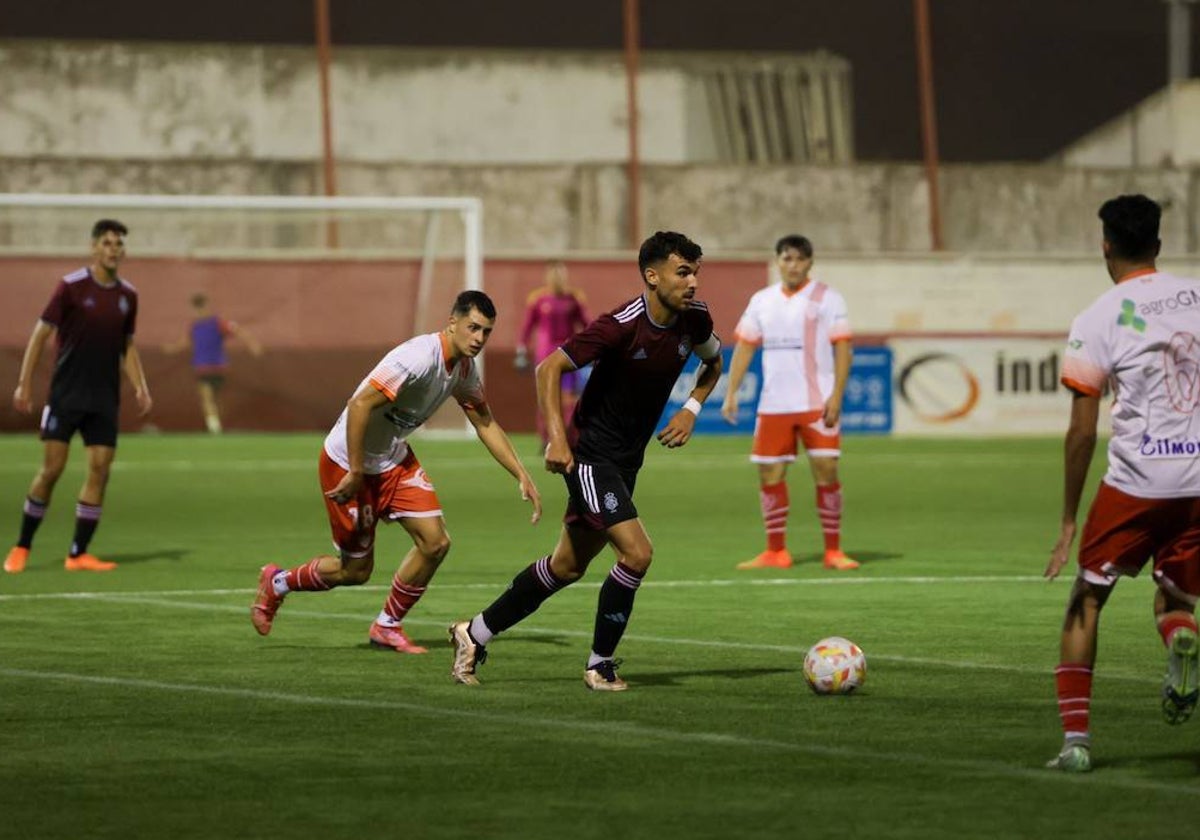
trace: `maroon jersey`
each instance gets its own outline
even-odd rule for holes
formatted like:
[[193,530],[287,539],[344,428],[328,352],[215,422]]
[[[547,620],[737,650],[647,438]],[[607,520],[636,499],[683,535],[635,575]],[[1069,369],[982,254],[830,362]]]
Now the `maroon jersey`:
[[635,470],[642,465],[645,447],[650,440],[675,383],[694,347],[707,342],[713,333],[713,322],[705,304],[695,300],[669,324],[661,325],[651,320],[644,296],[639,296],[593,321],[586,328],[567,340],[560,348],[578,368],[594,362],[593,370],[568,425],[568,441],[576,458],[586,463],[602,463]]
[[41,320],[56,328],[57,354],[50,392],[50,402],[60,409],[102,412],[115,412],[119,405],[121,367],[128,339],[135,331],[137,308],[137,291],[121,279],[109,287],[99,284],[86,267],[63,277],[41,316]]

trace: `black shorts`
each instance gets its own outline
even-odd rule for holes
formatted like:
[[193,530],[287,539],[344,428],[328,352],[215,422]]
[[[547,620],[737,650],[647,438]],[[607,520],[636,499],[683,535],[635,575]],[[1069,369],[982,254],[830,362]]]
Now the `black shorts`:
[[632,498],[637,475],[636,471],[624,471],[612,465],[583,463],[576,461],[574,470],[564,476],[569,496],[566,513],[563,520],[565,524],[597,530],[605,530],[615,525],[639,517]]
[[41,426],[41,437],[43,441],[51,440],[69,443],[75,432],[79,431],[86,446],[97,446],[116,447],[118,432],[118,414],[117,410],[99,412],[61,409],[51,403],[46,405],[43,411]]

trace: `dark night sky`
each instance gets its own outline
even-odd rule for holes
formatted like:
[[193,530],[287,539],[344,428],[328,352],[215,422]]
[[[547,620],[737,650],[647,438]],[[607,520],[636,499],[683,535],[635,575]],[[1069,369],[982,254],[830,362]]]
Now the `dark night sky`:
[[[1161,87],[1166,79],[1166,6],[1163,0],[930,0],[941,153],[947,161],[1034,160],[1046,157]],[[641,0],[642,47],[662,50],[807,51],[824,48],[846,57],[853,65],[857,153],[862,160],[908,160],[920,157],[912,3],[907,0]],[[444,47],[621,49],[621,0],[331,0],[334,44]],[[42,0],[26,3],[5,0],[0,3],[0,37],[253,42],[303,44],[313,42],[312,0],[206,0],[202,4],[165,0]]]

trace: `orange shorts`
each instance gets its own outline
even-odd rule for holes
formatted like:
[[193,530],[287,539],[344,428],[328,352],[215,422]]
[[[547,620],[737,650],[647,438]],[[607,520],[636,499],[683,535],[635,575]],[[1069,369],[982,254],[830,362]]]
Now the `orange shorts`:
[[1148,499],[1132,496],[1102,482],[1084,526],[1078,558],[1082,576],[1091,583],[1104,586],[1112,585],[1120,575],[1135,577],[1153,556],[1153,577],[1159,585],[1176,596],[1194,604],[1200,594],[1200,498]]
[[[335,545],[345,554],[352,557],[366,556],[373,550],[376,526],[379,521],[390,522],[398,519],[442,516],[442,511],[435,490],[410,447],[404,462],[379,475],[366,475],[355,500],[340,504],[324,496]],[[319,474],[322,493],[330,492],[347,473],[322,450],[319,465]]]
[[823,421],[823,409],[805,412],[782,414],[757,414],[750,461],[761,463],[792,462],[797,458],[797,438],[802,442],[808,454],[815,457],[840,457],[840,426],[828,427]]

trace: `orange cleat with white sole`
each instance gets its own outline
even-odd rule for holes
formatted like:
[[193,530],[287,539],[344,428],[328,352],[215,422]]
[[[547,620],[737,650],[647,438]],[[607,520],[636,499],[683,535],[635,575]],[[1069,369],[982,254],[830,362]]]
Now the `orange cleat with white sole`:
[[104,572],[114,570],[117,566],[116,562],[105,561],[98,558],[93,555],[84,553],[74,557],[67,557],[64,563],[64,568],[68,571],[81,571]]
[[276,565],[270,564],[261,568],[258,590],[251,608],[251,619],[256,630],[260,635],[267,636],[271,631],[273,620],[286,595],[277,595],[274,590],[273,579],[276,574],[284,570]]
[[369,632],[369,642],[374,647],[389,648],[401,653],[412,654],[422,654],[427,653],[427,648],[416,644],[410,639],[400,626],[388,627],[374,621]]
[[766,550],[751,560],[739,563],[736,568],[740,570],[767,568],[790,568],[793,564],[793,560],[788,550],[780,550],[776,551]]
[[834,570],[851,570],[859,568],[860,564],[840,551],[826,551],[823,562],[824,568]]
[[29,549],[18,546],[14,546],[8,553],[3,565],[4,571],[10,574],[14,574],[21,573],[25,569],[29,553]]

